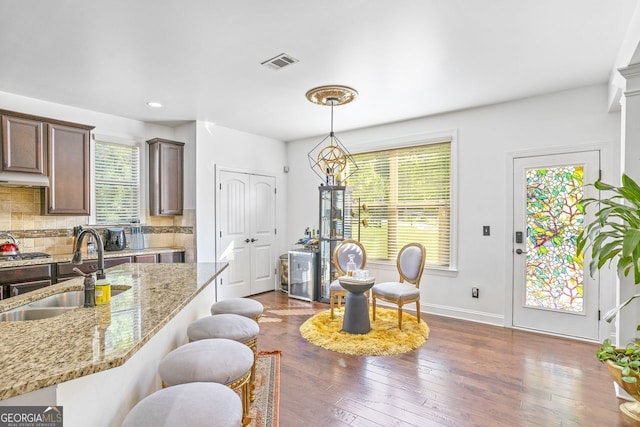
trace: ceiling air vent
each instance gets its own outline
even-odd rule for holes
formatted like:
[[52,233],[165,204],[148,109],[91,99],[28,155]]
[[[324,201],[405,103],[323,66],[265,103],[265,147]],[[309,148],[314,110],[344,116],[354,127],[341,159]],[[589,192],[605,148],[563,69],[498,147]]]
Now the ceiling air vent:
[[287,54],[283,53],[261,63],[263,65],[267,67],[275,70],[279,70],[283,68],[298,62],[298,60]]

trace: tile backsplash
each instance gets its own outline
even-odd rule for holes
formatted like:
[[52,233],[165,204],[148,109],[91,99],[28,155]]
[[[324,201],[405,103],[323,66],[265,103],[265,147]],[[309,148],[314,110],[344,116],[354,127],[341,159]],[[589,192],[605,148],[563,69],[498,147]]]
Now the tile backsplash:
[[[73,230],[74,226],[93,227],[88,225],[89,216],[47,216],[41,215],[41,188],[0,186],[0,232],[9,232],[20,241],[20,251],[25,252],[44,252],[54,255],[69,254],[73,252]],[[143,228],[145,247],[172,247],[177,246],[187,248],[186,261],[191,262],[195,260],[195,210],[185,210],[183,216],[164,217],[147,216],[146,223],[142,224]],[[129,235],[129,227],[124,227],[128,239]],[[101,229],[105,227],[97,226],[93,228]],[[5,241],[0,237],[0,243]]]

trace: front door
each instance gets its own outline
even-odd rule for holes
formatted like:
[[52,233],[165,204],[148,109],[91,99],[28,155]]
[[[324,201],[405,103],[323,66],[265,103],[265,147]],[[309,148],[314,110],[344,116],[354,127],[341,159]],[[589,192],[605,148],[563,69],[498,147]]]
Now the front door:
[[219,218],[217,253],[217,260],[229,262],[227,280],[219,289],[219,298],[242,297],[272,290],[275,286],[275,177],[264,176],[222,170],[219,175],[217,214]]
[[598,340],[599,286],[597,279],[589,277],[588,262],[576,253],[576,238],[592,215],[586,215],[581,201],[586,197],[597,197],[597,191],[591,184],[599,177],[599,151],[590,151],[518,158],[514,159],[513,277],[513,326],[576,338]]

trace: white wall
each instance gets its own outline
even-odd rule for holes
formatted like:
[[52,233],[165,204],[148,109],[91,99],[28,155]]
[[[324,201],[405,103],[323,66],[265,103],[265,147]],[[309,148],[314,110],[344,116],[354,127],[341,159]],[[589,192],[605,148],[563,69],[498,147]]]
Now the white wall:
[[175,128],[175,136],[176,140],[185,143],[184,150],[184,209],[192,210],[196,208],[196,140],[196,121],[182,125]]
[[[457,238],[458,272],[425,271],[421,287],[423,311],[497,324],[505,324],[506,291],[511,286],[508,274],[511,261],[511,206],[507,203],[509,178],[507,173],[512,155],[516,153],[597,145],[603,147],[603,178],[610,181],[618,176],[619,168],[611,159],[619,153],[620,127],[620,113],[607,113],[607,86],[601,85],[457,112],[347,132],[335,131],[342,143],[352,152],[366,151],[373,143],[405,137],[416,134],[435,133],[452,130],[457,131],[458,153],[458,194],[454,204],[458,210]],[[307,154],[324,136],[288,143],[289,173],[289,201],[287,206],[289,222],[288,242],[296,242],[307,226],[318,226],[318,187],[321,181],[309,168]],[[378,280],[397,280],[395,265],[367,264]],[[480,299],[471,298],[471,286],[480,287]],[[482,236],[482,225],[491,225],[491,237]],[[610,282],[601,284],[614,290]],[[335,114],[341,115],[339,107]]]
[[276,256],[287,251],[290,245],[286,238],[288,225],[286,204],[287,196],[287,182],[283,169],[287,156],[286,144],[281,141],[199,121],[196,126],[196,164],[197,186],[196,190],[197,244],[198,262],[215,261],[215,166],[224,167],[246,172],[255,172],[275,176],[277,189],[276,218],[278,245]]
[[93,111],[21,96],[0,91],[0,109],[8,110],[60,120],[95,126],[93,133],[131,140],[144,141],[155,137],[174,138],[174,133],[172,128]]

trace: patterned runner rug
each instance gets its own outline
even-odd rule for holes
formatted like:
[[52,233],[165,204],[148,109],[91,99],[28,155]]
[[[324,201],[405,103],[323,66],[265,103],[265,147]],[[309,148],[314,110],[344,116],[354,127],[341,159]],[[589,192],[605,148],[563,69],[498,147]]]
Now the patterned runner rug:
[[250,408],[250,417],[253,419],[249,425],[253,427],[277,427],[279,424],[279,398],[280,362],[281,352],[276,350],[267,352],[261,350],[258,354],[258,359],[256,367],[256,382],[255,399]]

